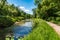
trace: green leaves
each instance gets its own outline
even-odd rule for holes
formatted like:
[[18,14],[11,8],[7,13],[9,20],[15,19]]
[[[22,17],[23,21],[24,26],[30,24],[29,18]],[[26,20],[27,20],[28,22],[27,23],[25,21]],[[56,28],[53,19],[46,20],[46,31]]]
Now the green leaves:
[[[39,17],[45,20],[47,20],[51,18],[52,17],[54,17],[54,21],[59,15],[60,14],[54,14],[59,11],[60,11],[60,4],[59,6],[60,2],[59,0],[41,0],[43,1],[39,0],[35,0],[35,2],[37,6],[38,7],[34,10],[36,10],[36,12],[33,13],[38,14]],[[36,9],[37,9],[39,10],[37,11]],[[37,15],[36,14],[36,16],[37,16]]]
[[0,29],[5,29],[3,28],[9,27],[14,23],[11,18],[7,17],[0,17]]

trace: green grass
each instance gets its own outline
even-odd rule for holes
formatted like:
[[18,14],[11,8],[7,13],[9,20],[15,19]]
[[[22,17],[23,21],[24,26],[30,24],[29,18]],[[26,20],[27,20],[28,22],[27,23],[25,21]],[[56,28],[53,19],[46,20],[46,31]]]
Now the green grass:
[[60,38],[56,32],[55,33],[54,29],[49,26],[45,21],[37,19],[34,20],[35,24],[36,22],[38,23],[34,25],[37,25],[35,27],[30,34],[24,37],[23,40],[60,40]]

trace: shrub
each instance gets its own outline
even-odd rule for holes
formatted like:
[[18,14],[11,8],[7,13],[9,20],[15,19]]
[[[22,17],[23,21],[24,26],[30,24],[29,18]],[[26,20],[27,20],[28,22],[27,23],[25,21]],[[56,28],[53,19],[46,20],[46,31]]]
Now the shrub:
[[3,28],[9,27],[14,23],[11,18],[7,17],[0,17],[0,29],[5,29]]

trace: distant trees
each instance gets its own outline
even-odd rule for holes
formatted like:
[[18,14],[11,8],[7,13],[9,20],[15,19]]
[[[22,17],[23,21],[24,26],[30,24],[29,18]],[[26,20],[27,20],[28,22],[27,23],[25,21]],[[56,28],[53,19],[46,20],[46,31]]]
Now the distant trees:
[[[45,20],[53,20],[51,19],[56,20],[57,17],[60,17],[60,15],[56,12],[59,12],[60,10],[60,4],[59,6],[60,2],[59,0],[35,0],[35,4],[37,7],[35,10],[35,13],[33,10],[34,14],[39,14],[38,15],[39,17]],[[36,10],[37,8],[38,10]],[[37,13],[36,12],[37,11]]]

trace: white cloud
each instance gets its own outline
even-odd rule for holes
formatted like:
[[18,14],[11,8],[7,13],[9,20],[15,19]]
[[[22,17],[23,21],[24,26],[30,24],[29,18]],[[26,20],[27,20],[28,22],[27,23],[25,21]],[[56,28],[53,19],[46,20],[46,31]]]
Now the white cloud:
[[27,12],[29,12],[29,10],[24,10]]
[[29,10],[22,6],[18,7],[25,12],[31,14],[33,14],[31,10]]
[[25,12],[28,13],[31,11],[29,10],[24,7],[20,6],[19,8]]
[[20,6],[19,8],[23,10],[24,9],[26,9],[24,7]]

